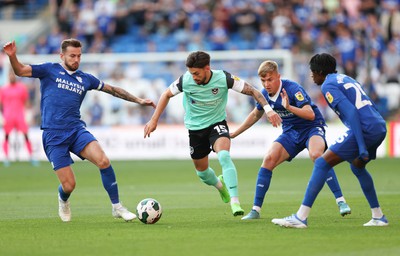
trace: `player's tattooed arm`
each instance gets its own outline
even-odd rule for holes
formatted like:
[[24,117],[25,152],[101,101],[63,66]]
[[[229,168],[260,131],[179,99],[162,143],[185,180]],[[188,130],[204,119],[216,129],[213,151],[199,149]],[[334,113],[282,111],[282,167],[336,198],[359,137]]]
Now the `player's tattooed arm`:
[[155,103],[149,99],[144,99],[137,97],[133,95],[127,91],[121,88],[109,85],[110,84],[104,84],[104,86],[102,90],[103,91],[109,94],[114,96],[125,100],[128,101],[140,104],[140,105],[153,106],[155,109]]
[[245,81],[244,89],[243,87],[242,93],[248,95],[253,96],[253,97],[257,102],[263,106],[268,104],[265,98],[260,91],[255,88],[251,85],[246,82]]
[[121,88],[105,84],[103,88],[103,91],[114,96],[125,100],[137,103],[139,102],[139,98],[131,94],[125,90]]
[[243,87],[242,93],[247,95],[251,95],[264,109],[266,113],[268,119],[274,127],[279,127],[282,121],[281,117],[271,108],[262,93],[251,85],[246,82],[245,81],[244,89]]

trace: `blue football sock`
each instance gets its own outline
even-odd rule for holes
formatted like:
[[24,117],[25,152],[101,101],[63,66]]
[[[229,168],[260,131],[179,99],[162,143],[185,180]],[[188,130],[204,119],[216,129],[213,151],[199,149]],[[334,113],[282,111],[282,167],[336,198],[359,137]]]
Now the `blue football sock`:
[[326,180],[327,174],[331,167],[322,157],[320,157],[316,159],[311,177],[308,184],[304,198],[302,204],[311,208],[319,192],[321,191]]
[[229,193],[231,197],[238,197],[239,193],[238,192],[238,186],[237,171],[235,166],[231,159],[229,151],[223,150],[219,152],[218,151],[218,156],[219,162],[222,168],[222,172],[224,179],[224,181],[228,189]]
[[269,188],[272,176],[272,171],[268,169],[261,167],[259,170],[256,184],[256,188],[254,200],[254,206],[262,207],[265,196]]
[[373,180],[371,176],[368,171],[364,168],[358,168],[351,164],[351,169],[354,174],[358,179],[361,186],[363,192],[370,206],[370,208],[376,208],[380,207],[378,201],[378,200],[374,186]]
[[103,185],[109,196],[112,203],[113,204],[119,203],[118,185],[117,185],[115,173],[111,165],[109,167],[104,169],[100,169],[101,176]]
[[62,185],[60,184],[58,188],[59,194],[61,199],[66,202],[70,196],[72,194],[68,193],[65,193],[63,189],[62,190]]
[[331,168],[328,172],[326,180],[326,182],[333,194],[334,194],[335,198],[338,198],[343,196],[339,183],[333,168]]

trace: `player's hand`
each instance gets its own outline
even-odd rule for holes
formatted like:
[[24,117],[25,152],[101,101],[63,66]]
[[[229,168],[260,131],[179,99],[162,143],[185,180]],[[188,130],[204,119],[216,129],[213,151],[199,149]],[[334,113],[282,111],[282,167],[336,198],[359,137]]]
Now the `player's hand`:
[[153,106],[151,107],[156,108],[156,104],[151,100],[149,99],[141,99],[139,102],[140,105],[145,106]]
[[280,95],[282,99],[282,103],[281,101],[282,106],[286,109],[288,109],[289,105],[289,100],[285,89],[283,87],[282,89],[282,93],[281,91]]
[[234,132],[231,132],[230,134],[230,138],[235,138],[236,136]]
[[277,127],[281,125],[282,120],[280,116],[274,111],[270,111],[266,113],[267,117],[269,121],[273,126],[273,127]]
[[11,42],[6,43],[3,47],[4,52],[9,56],[16,54],[16,52],[17,50],[15,41],[11,41]]
[[144,130],[144,138],[149,137],[150,137],[150,133],[156,130],[157,126],[157,122],[156,122],[152,120],[151,120],[145,125]]

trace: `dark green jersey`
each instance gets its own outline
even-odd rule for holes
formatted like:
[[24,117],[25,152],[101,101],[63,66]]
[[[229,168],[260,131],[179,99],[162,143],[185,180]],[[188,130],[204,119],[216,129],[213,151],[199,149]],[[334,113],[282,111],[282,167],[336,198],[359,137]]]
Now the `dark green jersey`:
[[198,130],[206,128],[215,123],[222,121],[226,119],[226,108],[228,97],[228,89],[234,89],[235,91],[242,92],[244,85],[244,81],[223,70],[211,70],[212,74],[210,80],[207,84],[201,85],[196,84],[191,75],[188,71],[168,87],[174,95],[183,92],[183,104],[185,112],[184,121],[186,128],[190,130]]

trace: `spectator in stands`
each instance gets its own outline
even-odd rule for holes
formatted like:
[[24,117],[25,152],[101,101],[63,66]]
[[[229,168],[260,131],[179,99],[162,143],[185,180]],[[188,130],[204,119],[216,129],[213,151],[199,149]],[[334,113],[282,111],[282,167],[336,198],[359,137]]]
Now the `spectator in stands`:
[[104,35],[101,30],[97,30],[94,35],[94,38],[92,43],[89,48],[88,52],[91,53],[102,53],[107,52],[109,48],[108,47],[107,41],[108,41],[104,36]]
[[89,124],[92,126],[101,126],[102,124],[102,120],[104,112],[104,109],[102,104],[101,104],[97,95],[95,95],[92,103],[88,110],[89,112],[90,120]]
[[65,38],[65,34],[63,34],[60,30],[58,26],[53,26],[51,32],[47,37],[47,45],[50,50],[50,53],[55,54],[59,52],[59,47],[61,43]]
[[256,48],[258,49],[262,49],[269,50],[274,48],[275,40],[273,34],[271,33],[271,29],[269,25],[264,23],[260,25],[260,32],[257,37]]
[[338,51],[339,57],[338,61],[341,66],[346,66],[347,61],[356,61],[355,65],[358,65],[359,57],[359,47],[360,43],[355,40],[354,37],[348,27],[347,27],[343,24],[339,24],[337,28],[337,36],[334,42],[335,46],[335,47]]
[[318,34],[316,40],[315,39],[314,53],[323,52],[330,52],[334,53],[335,52],[335,48],[331,37],[330,32],[327,28],[325,29],[321,29]]
[[380,16],[380,23],[383,30],[383,34],[386,41],[387,42],[392,40],[395,34],[400,34],[400,5],[399,1],[395,0],[385,0],[383,1],[382,2],[382,12]]
[[218,51],[225,50],[229,49],[227,44],[229,40],[229,37],[228,32],[223,25],[223,23],[219,21],[214,21],[212,24],[208,38],[211,45],[211,50]]
[[[95,39],[93,40],[96,40],[96,36],[99,37],[99,31],[102,35],[100,39],[104,41],[104,44],[108,45],[108,43],[114,35],[115,33],[115,17],[116,7],[114,2],[113,1],[103,0],[99,0],[95,2],[94,7],[94,12],[96,16],[97,30],[95,33]],[[99,44],[99,42],[96,43]]]
[[240,1],[237,6],[235,12],[231,18],[230,26],[232,30],[240,35],[241,40],[247,41],[251,42],[255,40],[259,31],[260,27],[260,18],[257,12],[252,8],[251,3],[244,1]]
[[48,44],[47,37],[43,35],[38,38],[38,41],[34,48],[32,50],[34,54],[48,54],[52,53],[52,50]]
[[383,52],[382,57],[382,73],[384,77],[384,81],[388,83],[399,83],[400,65],[400,55],[398,50],[397,49],[394,41],[390,41],[387,46],[387,49]]
[[94,39],[95,33],[96,32],[98,28],[96,19],[96,15],[94,11],[93,4],[92,0],[83,0],[79,11],[78,20],[76,21],[74,29],[76,33],[78,38],[82,38],[88,47],[90,47]]
[[[55,0],[60,6],[60,10],[56,16],[61,30],[71,36],[86,40],[87,50],[91,52],[151,52],[205,50],[220,49],[224,50],[245,49],[288,49],[292,51],[294,58],[301,57],[293,62],[299,63],[303,57],[298,54],[301,50],[304,40],[300,39],[302,35],[312,39],[314,46],[314,53],[329,52],[337,57],[339,67],[358,73],[377,72],[365,70],[371,64],[380,71],[383,71],[383,64],[381,59],[385,45],[381,45],[380,38],[384,37],[385,44],[393,40],[397,46],[398,55],[400,55],[400,3],[396,0],[382,0],[380,6],[376,0],[358,1],[306,1],[302,0],[280,1],[223,1],[155,0],[151,1],[137,0],[96,1],[90,0]],[[97,13],[100,8],[95,6],[102,6],[109,11],[109,18],[115,20],[116,25],[110,41],[102,39],[97,33],[103,23],[96,22],[90,26],[78,26],[82,21],[82,17],[90,17],[91,12]],[[244,33],[239,34],[238,24],[229,22],[238,17],[241,9],[245,10],[242,21],[248,22],[257,16],[259,29],[255,35],[246,28]],[[228,39],[226,43],[218,45],[211,43],[211,33],[212,24],[222,22]],[[96,26],[89,35],[84,33],[83,28],[89,28]],[[374,48],[373,57],[369,56],[371,51],[367,47]],[[96,46],[88,48],[93,41]],[[95,3],[87,9],[89,2]],[[39,52],[47,52],[42,47]],[[350,65],[358,69],[349,69]],[[71,32],[70,26],[76,28]],[[98,43],[103,40],[107,43]]]
[[116,3],[114,19],[115,19],[115,31],[114,33],[116,36],[126,34],[128,31],[130,23],[129,20],[129,11],[130,7],[128,1],[126,0],[118,0]]

